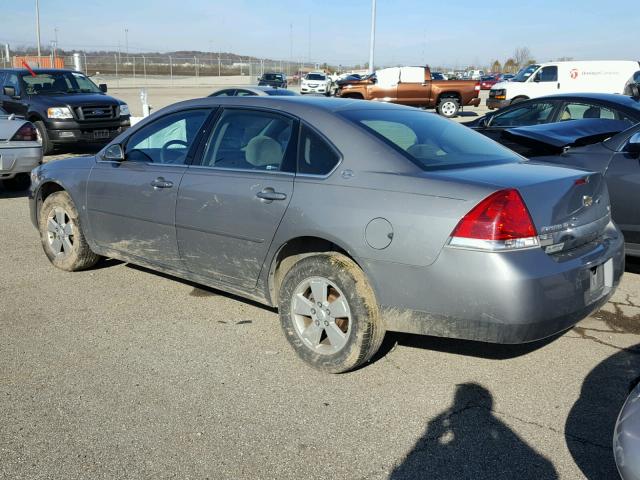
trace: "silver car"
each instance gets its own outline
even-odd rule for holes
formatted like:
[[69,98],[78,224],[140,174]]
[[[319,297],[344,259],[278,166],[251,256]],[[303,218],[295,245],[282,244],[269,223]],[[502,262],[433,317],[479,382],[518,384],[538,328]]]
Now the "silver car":
[[611,220],[607,188],[601,174],[555,166],[534,164],[466,127],[419,110],[400,106],[340,99],[255,96],[199,99],[175,104],[152,115],[115,139],[95,156],[53,162],[37,169],[32,176],[31,219],[40,232],[44,252],[55,266],[68,271],[90,268],[103,256],[129,261],[277,307],[285,336],[302,359],[325,372],[344,372],[371,360],[388,330],[501,343],[530,342],[567,329],[608,301],[624,270],[623,236]]
[[616,424],[613,445],[615,459],[620,476],[624,480],[640,480],[640,381],[631,392],[619,414]]
[[43,154],[41,145],[37,140],[37,132],[35,126],[26,120],[18,118],[14,115],[10,115],[0,108],[0,180],[5,188],[9,190],[25,190],[29,187],[30,181],[29,172],[42,163]]

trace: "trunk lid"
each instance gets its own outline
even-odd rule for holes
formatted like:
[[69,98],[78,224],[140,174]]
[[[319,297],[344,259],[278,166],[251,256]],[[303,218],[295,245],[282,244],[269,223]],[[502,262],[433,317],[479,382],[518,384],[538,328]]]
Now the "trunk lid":
[[445,177],[475,184],[490,185],[496,189],[515,188],[519,191],[529,211],[541,241],[541,246],[550,254],[573,249],[593,241],[601,237],[610,221],[610,204],[606,183],[602,174],[569,168],[524,162],[464,169],[454,169],[435,173],[434,176]]

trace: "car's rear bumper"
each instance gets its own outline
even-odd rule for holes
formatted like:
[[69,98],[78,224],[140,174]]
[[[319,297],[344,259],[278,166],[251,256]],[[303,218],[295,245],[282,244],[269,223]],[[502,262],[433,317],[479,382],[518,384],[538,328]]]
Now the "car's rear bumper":
[[503,107],[507,106],[510,104],[510,100],[499,100],[491,97],[486,99],[486,104],[489,109],[499,109]]
[[50,121],[46,124],[47,132],[50,141],[55,144],[86,143],[104,143],[108,142],[125,130],[130,127],[130,117],[123,117],[120,119],[91,122],[80,122],[73,120],[60,120]]
[[[11,142],[5,146],[0,147],[0,179],[10,179],[21,173],[28,173],[42,163],[43,154],[41,146],[36,142]],[[24,143],[28,145],[13,145],[17,143]]]
[[[523,343],[538,340],[566,330],[604,304],[613,293],[624,270],[624,247],[622,235],[611,223],[605,236],[599,240],[568,253],[550,256],[539,248],[513,252],[491,253],[445,247],[433,265],[422,268],[365,262],[365,269],[373,280],[387,330],[498,343]],[[591,286],[591,271],[593,267],[603,268],[605,282],[596,289]]]

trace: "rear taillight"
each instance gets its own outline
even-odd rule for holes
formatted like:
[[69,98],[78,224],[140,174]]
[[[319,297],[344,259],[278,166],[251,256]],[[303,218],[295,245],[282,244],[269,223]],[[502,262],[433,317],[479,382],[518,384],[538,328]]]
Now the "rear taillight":
[[493,193],[478,204],[468,213],[463,217],[453,231],[449,242],[450,246],[496,251],[535,247],[539,246],[537,232],[525,203],[517,190],[513,189],[507,189]]
[[480,91],[481,87],[480,88],[480,83],[476,83],[475,87],[475,91]]
[[37,141],[37,132],[35,126],[29,123],[27,123],[22,126],[19,129],[11,139],[11,141]]

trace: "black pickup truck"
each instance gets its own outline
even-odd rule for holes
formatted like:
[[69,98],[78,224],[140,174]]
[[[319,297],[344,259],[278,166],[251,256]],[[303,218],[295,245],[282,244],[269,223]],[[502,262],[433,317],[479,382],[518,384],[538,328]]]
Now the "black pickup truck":
[[0,107],[9,113],[13,113],[34,123],[45,154],[51,153],[55,145],[85,143],[102,144],[106,143],[130,126],[130,113],[127,104],[106,94],[107,88],[106,84],[97,85],[82,73],[76,71],[59,69],[14,69],[0,69]]

